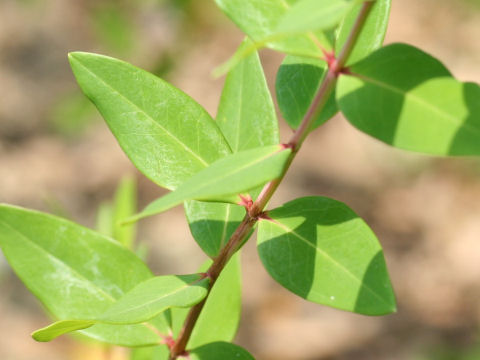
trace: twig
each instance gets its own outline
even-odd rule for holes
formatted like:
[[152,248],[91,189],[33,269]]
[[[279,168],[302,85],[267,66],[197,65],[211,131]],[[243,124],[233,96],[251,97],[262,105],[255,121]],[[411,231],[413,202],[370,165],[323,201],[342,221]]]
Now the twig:
[[[374,3],[370,1],[364,2],[349,36],[338,57],[335,61],[329,62],[329,69],[312,103],[300,125],[295,132],[286,146],[293,150],[284,168],[282,175],[278,178],[267,183],[256,200],[251,206],[247,207],[247,212],[243,220],[207,271],[208,276],[210,277],[209,294],[210,290],[223,269],[233,255],[243,243],[260,216],[262,215],[264,209],[278,187],[302,144],[308,134],[315,119],[322,110],[331,93],[335,86],[336,81],[354,47],[356,41],[371,8]],[[206,297],[203,301],[193,307],[188,314],[183,327],[179,335],[175,344],[171,350],[170,360],[175,360],[179,356],[185,353],[187,344],[197,320],[205,303],[207,298]]]

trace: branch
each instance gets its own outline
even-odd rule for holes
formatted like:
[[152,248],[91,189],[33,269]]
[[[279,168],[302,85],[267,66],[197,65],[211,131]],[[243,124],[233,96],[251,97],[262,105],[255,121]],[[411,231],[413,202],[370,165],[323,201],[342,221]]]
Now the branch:
[[[292,152],[280,177],[267,183],[256,200],[251,206],[247,207],[247,212],[242,222],[222,249],[208,270],[207,273],[211,280],[207,297],[216,280],[227,263],[233,255],[240,247],[263,212],[266,206],[284,177],[303,142],[307,136],[314,121],[317,116],[322,110],[331,93],[335,86],[336,81],[354,47],[356,41],[371,8],[374,2],[369,1],[365,1],[362,6],[352,30],[337,59],[329,63],[329,69],[310,107],[300,125],[295,132],[286,146],[292,148]],[[171,350],[170,360],[175,360],[179,356],[185,353],[186,346],[202,309],[206,301],[206,297],[202,302],[192,307],[186,319],[183,327],[174,346]]]

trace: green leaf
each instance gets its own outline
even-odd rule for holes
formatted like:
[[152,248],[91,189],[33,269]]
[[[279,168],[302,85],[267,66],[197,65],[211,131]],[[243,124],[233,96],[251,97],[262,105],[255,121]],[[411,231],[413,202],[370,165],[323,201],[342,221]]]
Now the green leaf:
[[[289,125],[294,129],[298,127],[306,114],[323,80],[327,70],[327,66],[324,60],[289,55],[285,57],[278,71],[275,85],[278,103],[281,113]],[[331,94],[324,108],[315,120],[313,129],[319,126],[335,115],[338,111],[334,94]]]
[[80,320],[63,320],[36,331],[33,335],[34,339],[41,341],[49,341],[61,335],[74,330],[83,329],[98,323],[124,325],[135,324],[150,320],[164,311],[172,307],[190,307],[198,303],[207,295],[209,279],[199,274],[194,275],[174,276],[162,276],[149,279],[141,283],[126,294],[116,302],[101,315],[95,318]]
[[139,214],[128,220],[133,221],[165,211],[187,200],[204,200],[236,203],[240,204],[242,200],[239,194],[262,185],[268,181],[279,177],[283,172],[284,167],[290,156],[291,149],[285,149],[279,145],[262,147],[236,153],[219,160],[209,167],[193,176],[174,191],[152,202]]
[[254,360],[253,356],[244,349],[236,345],[230,343],[224,342],[213,342],[215,343],[210,343],[197,348],[195,348],[189,351],[189,356],[190,360],[224,360],[228,359],[243,360]]
[[81,330],[90,327],[96,323],[94,321],[78,320],[62,320],[64,321],[59,321],[41,329],[35,331],[32,335],[33,339],[40,342],[46,342],[50,341],[59,336],[72,331]]
[[123,324],[129,324],[138,323],[149,320],[170,307],[190,307],[198,303],[206,296],[209,282],[209,279],[200,274],[193,275],[171,276],[160,276],[149,279],[139,284],[110,307],[98,320],[106,323]]
[[113,211],[114,209],[113,224],[113,237],[126,247],[132,249],[135,238],[136,228],[134,224],[122,225],[120,223],[127,218],[135,214],[137,210],[136,182],[134,178],[130,177],[123,178],[118,187],[115,194],[114,204]]
[[326,34],[320,31],[311,32],[285,37],[285,34],[278,34],[276,31],[279,21],[299,0],[216,0],[217,4],[226,15],[245,33],[256,43],[260,46],[264,45],[275,50],[291,54],[308,56],[313,57],[319,57],[323,56],[322,50],[319,45],[326,50],[332,49],[333,41],[333,34]]
[[[360,60],[375,50],[382,46],[388,24],[391,4],[391,0],[376,0],[370,11],[366,20],[355,42],[355,44],[346,64],[347,66]],[[346,41],[361,9],[362,4],[356,4],[349,12],[338,29],[336,37],[336,54],[338,55]]]
[[[278,144],[279,140],[279,133],[274,104],[270,94],[258,53],[256,52],[245,58],[234,68],[230,71],[226,78],[219,105],[216,121],[234,153],[241,151],[259,147]],[[245,40],[239,48],[239,52],[251,45],[252,41]]]
[[133,349],[129,360],[168,360],[170,354],[168,348],[164,345],[153,347],[145,347],[141,348]]
[[353,6],[360,1],[346,0],[303,0],[295,3],[291,9],[280,19],[276,29],[277,32],[283,34],[292,34],[320,30],[330,30],[336,26]]
[[263,264],[272,277],[289,290],[307,300],[345,310],[368,315],[381,315],[395,312],[395,301],[380,244],[368,225],[343,203],[325,197],[307,197],[294,200],[274,210],[268,212],[269,219],[259,220],[258,239],[258,251]]
[[216,281],[208,297],[205,305],[197,321],[188,344],[188,348],[195,348],[212,342],[221,341],[232,341],[236,334],[240,320],[241,308],[241,273],[240,254],[238,251],[228,263]]
[[479,86],[471,83],[464,84],[449,77],[450,73],[444,66],[432,57],[408,45],[395,44],[379,50],[351,68],[353,76],[341,75],[337,90],[337,100],[340,108],[348,120],[360,130],[388,144],[404,149],[438,155],[480,155],[480,130]]
[[[82,319],[94,318],[100,315],[117,300],[136,285],[152,276],[147,267],[132,253],[116,242],[93,231],[63,219],[42,213],[7,205],[0,205],[0,246],[10,265],[28,288],[45,306],[56,317],[62,319]],[[154,345],[160,342],[159,336],[144,324],[126,326],[96,325],[80,332],[100,341],[127,346]]]
[[[327,63],[322,59],[288,55],[284,60],[278,71],[276,81],[276,90],[278,105],[283,116],[289,125],[294,129],[298,127],[308,110],[322,82],[327,70]],[[349,58],[347,65],[359,60],[378,48],[382,45],[388,22],[390,7],[390,0],[376,0],[359,35],[352,53]],[[337,56],[343,46],[357,17],[362,4],[356,4],[348,13],[338,30],[336,36],[336,50]],[[335,100],[335,94],[331,94],[323,110],[316,118],[313,129],[319,126],[335,115],[338,110]]]
[[83,91],[97,107],[124,151],[139,170],[158,185],[172,189],[212,163],[231,152],[226,141],[217,126],[205,110],[186,94],[153,75],[147,72],[122,61],[101,55],[76,52],[69,54],[70,63],[79,84]]
[[[238,251],[231,259],[224,268],[211,290],[198,320],[187,345],[187,349],[199,346],[205,342],[224,341],[232,341],[236,333],[240,321],[241,305],[241,282],[240,259],[240,254]],[[172,316],[172,326],[170,331],[175,339],[178,336],[190,309],[180,308],[170,308]],[[208,260],[200,267],[199,271],[206,272],[212,261]],[[215,319],[221,319],[218,323]]]
[[191,232],[195,240],[204,252],[212,258],[218,255],[219,251],[227,242],[246,214],[245,207],[233,204],[195,201],[188,201],[184,203],[185,212]]
[[[216,121],[234,153],[240,151],[279,143],[278,124],[273,103],[258,55],[255,51],[254,53],[244,59],[227,75],[221,98]],[[193,237],[204,251],[211,257],[216,256],[243,218],[246,210],[240,206],[229,204],[190,201],[185,203],[185,211]],[[239,51],[249,46],[252,41],[245,40],[240,47]]]

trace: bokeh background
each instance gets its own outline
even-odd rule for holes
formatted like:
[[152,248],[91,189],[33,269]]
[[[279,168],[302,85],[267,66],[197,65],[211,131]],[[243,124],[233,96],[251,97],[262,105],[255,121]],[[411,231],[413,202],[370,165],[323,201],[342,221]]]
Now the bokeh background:
[[[311,135],[272,202],[273,207],[298,196],[325,195],[346,202],[370,224],[382,242],[398,301],[398,313],[384,317],[368,318],[309,303],[289,293],[270,279],[259,263],[253,240],[246,245],[243,257],[244,273],[244,303],[241,327],[236,341],[262,360],[469,360],[480,359],[480,159],[468,158],[445,159],[423,156],[392,149],[355,130],[342,117],[336,117]],[[243,36],[214,5],[212,0],[0,0],[0,201],[47,211],[93,227],[99,205],[111,199],[119,180],[128,173],[137,179],[141,206],[163,193],[132,167],[92,105],[81,94],[69,69],[66,53],[75,50],[99,52],[127,60],[166,79],[189,94],[214,116],[224,79],[213,79],[210,72],[231,55]],[[480,82],[480,0],[394,0],[386,43],[400,41],[416,45],[442,60],[460,80]],[[112,349],[63,337],[48,344],[35,343],[28,334],[49,322],[41,306],[16,277],[0,253],[0,360],[101,360],[126,359],[128,354],[122,349]],[[191,237],[181,207],[141,222],[137,236],[148,250],[148,262],[157,274],[193,272],[205,258]],[[260,54],[272,89],[282,55],[266,50]],[[281,122],[282,137],[287,139],[291,131]]]

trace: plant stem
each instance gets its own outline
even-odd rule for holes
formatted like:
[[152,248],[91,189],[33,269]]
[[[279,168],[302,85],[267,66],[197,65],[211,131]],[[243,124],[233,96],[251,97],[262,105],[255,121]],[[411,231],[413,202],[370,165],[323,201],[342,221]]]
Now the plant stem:
[[[239,249],[262,214],[266,206],[284,177],[303,142],[307,136],[312,125],[316,117],[322,110],[331,93],[335,86],[336,81],[354,47],[356,41],[371,8],[374,3],[366,0],[363,4],[347,40],[342,49],[338,57],[329,68],[327,73],[312,103],[300,125],[295,132],[286,146],[293,150],[284,168],[282,175],[278,178],[267,183],[256,200],[250,208],[247,208],[247,212],[242,222],[232,235],[227,243],[221,250],[219,254],[214,260],[207,273],[210,278],[209,293],[219,275],[235,252]],[[174,345],[171,350],[170,360],[174,360],[184,353],[194,327],[207,298],[206,297],[203,301],[193,307],[188,314],[183,327]]]

